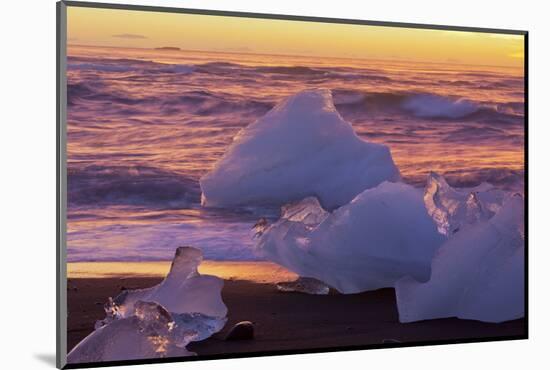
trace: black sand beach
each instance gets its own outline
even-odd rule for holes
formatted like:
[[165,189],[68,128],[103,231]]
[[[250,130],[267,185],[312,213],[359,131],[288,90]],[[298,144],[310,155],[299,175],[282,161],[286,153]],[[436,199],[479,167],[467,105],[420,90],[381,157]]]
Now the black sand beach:
[[[491,324],[468,320],[450,319],[431,320],[406,324],[399,323],[393,288],[358,294],[344,295],[333,292],[325,296],[317,296],[294,293],[280,293],[273,284],[263,284],[240,280],[226,280],[222,293],[223,299],[228,308],[228,322],[221,332],[204,341],[191,344],[187,347],[199,355],[210,355],[268,351],[312,349],[340,346],[356,346],[379,344],[388,339],[409,342],[487,338],[505,336],[522,336],[525,332],[525,320],[521,319],[498,324]],[[104,317],[103,305],[109,296],[115,296],[123,289],[143,288],[157,284],[162,278],[70,278],[68,282],[68,351],[92,331],[95,321]],[[252,321],[255,326],[255,340],[227,341],[223,340],[234,324],[244,320]]]

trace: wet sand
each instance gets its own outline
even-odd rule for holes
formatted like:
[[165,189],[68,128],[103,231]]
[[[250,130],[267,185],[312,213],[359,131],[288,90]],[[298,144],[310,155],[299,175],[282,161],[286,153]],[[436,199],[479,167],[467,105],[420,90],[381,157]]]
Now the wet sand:
[[[204,341],[191,344],[187,347],[199,355],[214,355],[269,351],[298,350],[350,346],[381,345],[384,340],[393,339],[404,343],[513,336],[521,337],[526,333],[525,320],[516,320],[498,324],[492,324],[466,320],[452,319],[431,320],[406,324],[399,324],[394,289],[386,289],[358,294],[344,295],[333,292],[325,296],[317,296],[294,293],[280,293],[272,283],[262,283],[239,280],[226,280],[222,293],[223,299],[228,308],[228,323],[221,332]],[[68,346],[69,350],[92,331],[95,321],[104,317],[103,304],[109,296],[115,296],[123,289],[143,288],[157,284],[163,279],[159,277],[113,277],[109,278],[70,278],[68,282]],[[224,341],[226,334],[235,323],[244,320],[252,321],[255,326],[255,339],[242,341]]]

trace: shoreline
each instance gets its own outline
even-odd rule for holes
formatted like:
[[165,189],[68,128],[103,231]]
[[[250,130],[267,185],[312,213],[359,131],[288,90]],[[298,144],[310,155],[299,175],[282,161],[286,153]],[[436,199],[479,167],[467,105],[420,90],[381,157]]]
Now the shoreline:
[[[222,331],[203,341],[190,344],[188,349],[200,355],[212,355],[274,351],[316,349],[332,347],[379,345],[388,340],[396,340],[403,343],[505,337],[526,335],[525,318],[496,324],[452,318],[423,321],[405,324],[399,323],[394,290],[389,288],[357,294],[344,295],[331,290],[329,295],[311,295],[279,292],[273,283],[261,283],[237,279],[225,279],[221,297],[228,308],[228,322]],[[109,296],[115,296],[124,289],[146,288],[158,284],[163,277],[120,277],[68,278],[68,347],[69,351],[81,340],[93,331],[94,322],[105,317],[103,306]],[[234,324],[244,320],[253,321],[255,328],[254,340],[234,341],[224,341],[225,337]]]
[[[114,278],[122,279],[129,278],[163,278],[167,275],[172,261],[168,260],[165,261],[117,262],[71,262],[67,263],[67,279],[91,279]],[[275,283],[285,281],[292,281],[298,278],[298,275],[288,270],[281,266],[269,261],[225,261],[203,260],[198,268],[199,273],[205,275],[214,275],[225,280],[241,280],[259,283]]]

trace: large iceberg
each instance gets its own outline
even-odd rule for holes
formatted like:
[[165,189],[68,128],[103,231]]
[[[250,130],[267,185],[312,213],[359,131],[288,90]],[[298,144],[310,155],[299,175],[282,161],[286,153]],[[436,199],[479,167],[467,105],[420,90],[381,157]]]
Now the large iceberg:
[[151,288],[125,291],[105,305],[106,319],[96,322],[96,329],[73,348],[67,357],[68,363],[81,363],[195,355],[184,347],[190,342],[203,340],[222,329],[226,322],[227,309],[221,298],[221,291],[224,281],[218,277],[198,274],[198,267],[202,260],[202,251],[191,247],[181,247],[177,250],[168,275],[161,283]]
[[347,203],[364,190],[376,186],[385,181],[396,181],[400,179],[400,174],[392,159],[389,148],[384,145],[367,142],[358,137],[349,123],[343,120],[335,108],[330,89],[309,89],[287,98],[258,120],[239,132],[232,144],[211,172],[201,178],[202,205],[214,207],[225,207],[255,205],[281,205],[311,196],[318,198],[323,207],[330,210]]
[[502,206],[492,218],[478,223],[456,233],[439,249],[432,263],[432,274],[429,282],[421,283],[409,276],[396,283],[396,293],[400,322],[406,322],[449,317],[455,317],[490,322],[499,322],[521,318],[524,314],[524,201],[520,194],[508,195]]
[[282,210],[282,216],[278,221],[266,228],[263,224],[259,226],[256,248],[260,254],[304,277],[314,278],[323,282],[343,293],[354,293],[386,287],[393,287],[396,281],[408,275],[420,281],[427,281],[430,276],[430,263],[435,252],[446,238],[438,232],[434,222],[427,213],[423,200],[422,191],[411,186],[401,183],[384,182],[376,187],[364,191],[353,199],[350,203],[337,209],[330,213],[323,209],[316,198],[310,197],[296,203],[287,205]]

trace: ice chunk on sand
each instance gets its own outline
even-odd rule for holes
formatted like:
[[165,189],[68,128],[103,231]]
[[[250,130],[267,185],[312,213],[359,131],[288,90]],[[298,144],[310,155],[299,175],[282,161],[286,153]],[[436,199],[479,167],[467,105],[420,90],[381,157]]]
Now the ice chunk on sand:
[[317,279],[305,277],[299,277],[297,280],[288,282],[281,282],[277,283],[277,289],[282,292],[295,292],[316,295],[327,295],[331,289],[327,285]]
[[411,278],[404,278],[395,285],[400,322],[406,322],[449,317],[455,317],[490,322],[500,322],[524,317],[524,241],[523,237],[524,199],[520,194],[508,197],[502,207],[492,219],[479,223],[466,230],[459,231],[440,248],[432,262],[432,276],[428,282],[420,283]]
[[138,315],[112,321],[108,325],[98,328],[74,347],[67,357],[68,363],[82,363],[163,357],[167,355],[174,356],[188,356],[193,354],[182,347],[176,346],[170,339],[170,329],[173,324],[172,316],[159,305],[155,305],[158,312],[158,318],[154,325],[146,319],[144,320]]
[[68,355],[68,363],[81,363],[169,357],[179,357],[196,355],[186,349],[186,345],[193,341],[202,340],[221,330],[225,324],[227,318],[216,318],[197,313],[171,314],[159,304],[152,302],[145,302],[139,301],[134,304],[135,310],[134,315],[114,321],[94,331],[77,345]]
[[503,191],[494,188],[490,185],[485,183],[473,188],[460,190],[452,188],[441,175],[433,172],[428,175],[424,196],[425,204],[429,214],[437,224],[439,232],[444,235],[450,236],[467,226],[476,224],[480,221],[489,219],[497,212],[500,207],[505,194]]
[[399,172],[392,159],[389,148],[384,145],[366,142],[358,137],[349,123],[343,120],[334,106],[330,89],[313,89],[303,91],[284,100],[264,116],[241,131],[213,170],[200,179],[203,206],[228,207],[246,205],[279,205],[300,200],[309,196],[316,196],[326,209],[333,209],[347,203],[365,189],[374,187],[384,181],[396,181],[400,179]]
[[68,355],[68,362],[73,363],[93,362],[194,355],[184,348],[189,342],[203,340],[222,329],[226,322],[227,309],[221,298],[223,280],[214,276],[200,275],[197,269],[202,260],[201,250],[189,247],[181,247],[177,250],[168,275],[161,283],[151,288],[125,291],[114,299],[110,299],[105,306],[106,318],[96,323],[96,330],[79,343]]
[[134,313],[133,305],[138,301],[158,302],[170,312],[176,313],[199,312],[209,316],[220,317],[226,316],[227,309],[221,298],[221,290],[223,286],[223,280],[217,277],[208,275],[200,275],[197,269],[203,258],[202,252],[198,249],[190,247],[179,247],[176,251],[169,273],[161,283],[151,288],[124,291],[113,300],[118,307],[118,314],[125,317]]
[[343,293],[354,293],[386,287],[392,287],[396,281],[406,275],[410,275],[421,281],[429,280],[430,273],[430,262],[435,251],[445,239],[437,230],[436,225],[426,212],[422,197],[422,191],[402,183],[384,182],[375,188],[366,190],[357,196],[348,204],[328,214],[317,202],[309,198],[300,203],[284,207],[282,218],[269,227],[257,240],[256,249],[260,254],[302,276],[314,278],[323,282]]

